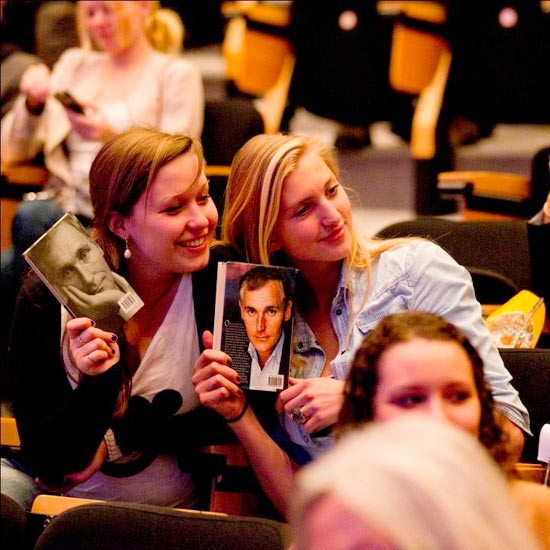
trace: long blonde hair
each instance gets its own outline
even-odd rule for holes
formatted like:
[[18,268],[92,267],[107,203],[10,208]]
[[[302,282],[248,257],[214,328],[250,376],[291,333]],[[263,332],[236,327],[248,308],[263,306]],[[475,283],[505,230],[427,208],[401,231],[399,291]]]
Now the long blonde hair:
[[[272,244],[279,214],[282,190],[285,181],[297,168],[299,162],[306,152],[311,151],[319,155],[336,178],[340,180],[338,165],[332,149],[316,137],[281,134],[262,134],[254,137],[244,144],[234,157],[226,191],[221,234],[222,240],[234,246],[244,257],[247,261],[269,265],[284,263],[292,263],[290,259],[272,251]],[[366,270],[369,275],[373,263],[383,251],[410,241],[410,239],[367,239],[360,235],[352,222],[351,227],[352,246],[349,254],[345,260],[346,264],[353,268]],[[347,274],[351,278],[351,269]]]
[[[151,6],[148,17],[145,19],[144,30],[147,39],[153,48],[163,53],[174,54],[178,54],[182,52],[183,48],[183,41],[185,34],[185,28],[179,15],[174,11],[167,8],[161,8],[159,1],[150,1]],[[78,1],[77,10],[77,28],[81,46],[84,49],[93,49],[94,45],[91,37],[88,31],[85,18],[82,4]],[[120,15],[123,4],[129,3],[125,1],[112,1],[109,5],[113,11],[117,19],[119,33],[124,33],[124,29],[121,24]]]

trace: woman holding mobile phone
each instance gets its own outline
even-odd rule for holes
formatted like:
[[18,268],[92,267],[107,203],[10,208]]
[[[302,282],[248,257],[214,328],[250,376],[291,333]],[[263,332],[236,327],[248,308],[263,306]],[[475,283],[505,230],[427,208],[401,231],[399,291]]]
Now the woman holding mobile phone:
[[[20,87],[21,94],[13,108],[2,120],[1,152],[3,165],[31,161],[41,152],[51,176],[46,188],[48,200],[22,201],[17,214],[12,233],[14,243],[13,258],[2,257],[2,281],[12,278],[16,290],[27,267],[20,254],[66,212],[73,212],[87,226],[93,213],[89,195],[88,173],[95,155],[106,140],[136,124],[146,125],[168,132],[181,132],[198,138],[203,130],[204,92],[200,73],[197,67],[179,55],[171,55],[162,52],[174,51],[173,32],[159,17],[159,3],[151,1],[79,1],[77,5],[77,23],[82,47],[66,50],[51,72],[45,64],[32,65],[22,76]],[[83,114],[66,106],[67,93],[83,107]]]

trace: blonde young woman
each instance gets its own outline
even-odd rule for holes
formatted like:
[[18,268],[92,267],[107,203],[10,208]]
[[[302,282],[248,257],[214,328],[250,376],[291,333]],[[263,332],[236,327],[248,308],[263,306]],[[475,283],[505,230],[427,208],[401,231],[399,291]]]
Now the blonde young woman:
[[[166,132],[181,132],[194,137],[200,137],[203,121],[204,93],[201,75],[197,67],[181,56],[164,53],[172,50],[181,51],[181,44],[173,44],[181,38],[162,17],[157,17],[159,3],[151,1],[79,1],[77,5],[77,21],[82,47],[67,50],[50,71],[45,64],[32,65],[22,76],[20,87],[21,94],[13,108],[2,120],[1,151],[3,163],[7,165],[31,160],[41,151],[51,176],[46,188],[48,199],[22,203],[13,225],[15,278],[19,278],[26,268],[20,254],[66,211],[73,212],[86,223],[93,216],[89,194],[88,173],[95,154],[107,139],[137,124],[150,126]],[[67,91],[84,107],[84,115],[66,108],[55,97],[55,93]]]
[[[523,431],[529,433],[528,414],[518,395],[484,324],[469,274],[437,245],[420,239],[380,240],[361,238],[354,229],[349,198],[341,185],[334,157],[325,145],[313,138],[284,135],[260,135],[249,140],[237,154],[233,162],[226,197],[222,236],[250,262],[291,265],[299,269],[300,283],[296,292],[298,313],[293,334],[293,369],[290,387],[279,394],[280,419],[287,437],[303,452],[292,459],[270,438],[246,403],[246,397],[238,387],[238,379],[225,353],[207,349],[198,361],[193,381],[202,403],[215,409],[226,418],[243,445],[264,489],[279,509],[285,514],[293,488],[293,475],[298,463],[316,457],[331,447],[333,440],[330,430],[337,419],[343,399],[343,386],[354,354],[364,336],[387,314],[400,310],[417,309],[435,312],[460,327],[468,336],[484,360],[485,372],[508,435],[513,457],[519,457],[523,444]],[[210,335],[206,335],[205,344],[210,345]]]

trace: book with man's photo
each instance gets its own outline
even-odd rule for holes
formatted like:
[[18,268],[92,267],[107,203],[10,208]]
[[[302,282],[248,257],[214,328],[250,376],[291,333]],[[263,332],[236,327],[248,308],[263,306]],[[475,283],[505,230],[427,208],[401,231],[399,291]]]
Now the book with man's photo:
[[248,390],[271,391],[279,391],[288,387],[297,270],[289,267],[267,266],[241,262],[219,262],[218,267],[213,347],[228,354],[232,360],[232,366],[242,378],[241,387]]
[[111,270],[104,257],[103,252],[74,214],[67,213],[50,228],[24,252],[25,259],[40,278],[69,313],[73,317],[88,317],[95,321],[97,328],[108,331],[114,331],[141,309],[144,304],[142,300],[125,278]]

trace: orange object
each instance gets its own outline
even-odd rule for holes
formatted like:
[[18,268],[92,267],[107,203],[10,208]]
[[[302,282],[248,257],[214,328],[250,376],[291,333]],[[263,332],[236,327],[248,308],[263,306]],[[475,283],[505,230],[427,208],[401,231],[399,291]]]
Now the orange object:
[[505,321],[505,317],[513,318],[515,313],[522,320],[523,328],[523,334],[528,334],[531,341],[529,345],[525,345],[524,336],[511,332],[502,334],[499,339],[495,342],[498,347],[536,347],[539,338],[544,326],[546,314],[546,308],[543,299],[528,290],[522,290],[504,304],[491,313],[486,319],[486,323],[495,341],[495,333],[499,324],[498,321]]

